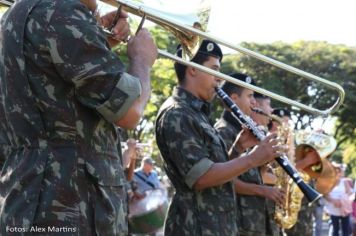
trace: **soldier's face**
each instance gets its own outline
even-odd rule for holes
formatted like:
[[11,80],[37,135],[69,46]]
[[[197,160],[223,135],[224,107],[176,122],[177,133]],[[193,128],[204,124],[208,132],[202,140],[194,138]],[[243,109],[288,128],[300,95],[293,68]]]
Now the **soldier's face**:
[[248,89],[243,89],[240,95],[236,94],[235,93],[231,95],[232,100],[234,101],[236,105],[240,108],[243,113],[249,116],[251,116],[251,112],[252,112],[251,108],[254,107],[256,102],[254,96],[253,97],[254,92],[252,90]]
[[[192,74],[193,79],[192,77],[191,83],[195,92],[194,94],[199,98],[205,101],[210,101],[214,98],[215,94],[215,87],[219,86],[222,80],[219,78],[201,71],[194,69],[194,71]],[[213,57],[209,57],[209,59],[202,64],[204,66],[213,70],[218,71],[220,70],[220,62],[218,58]]]
[[[273,111],[272,107],[271,106],[271,100],[267,98],[268,99],[260,99],[256,100],[256,107],[259,108],[265,113],[270,115]],[[254,120],[260,125],[267,126],[269,122],[269,118],[263,115],[258,114],[254,112],[252,114]]]

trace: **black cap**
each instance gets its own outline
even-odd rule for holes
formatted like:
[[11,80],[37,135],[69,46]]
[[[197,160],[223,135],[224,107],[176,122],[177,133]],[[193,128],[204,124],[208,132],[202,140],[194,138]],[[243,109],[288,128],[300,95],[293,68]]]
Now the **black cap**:
[[274,109],[272,113],[275,115],[280,116],[278,117],[288,116],[286,117],[291,117],[290,111],[286,108],[277,108],[275,109]]
[[[222,88],[222,90],[230,96],[232,93],[236,93],[237,92],[236,89],[240,89],[244,87],[236,84],[232,83],[228,81],[226,81],[221,88]],[[234,78],[249,84],[254,85],[255,85],[254,79],[245,74],[239,73],[234,73],[229,75]]]
[[230,75],[232,77],[244,82],[252,85],[256,85],[256,84],[253,78],[245,74],[239,73],[234,73]]
[[[199,48],[197,53],[205,54],[211,56],[218,57],[220,62],[222,60],[223,56],[221,48],[214,42],[210,40],[204,39],[206,40],[203,40]],[[182,49],[181,45],[178,45],[176,54],[178,57],[182,57]]]
[[256,92],[254,94],[254,98],[257,99],[268,99],[271,98],[263,94]]

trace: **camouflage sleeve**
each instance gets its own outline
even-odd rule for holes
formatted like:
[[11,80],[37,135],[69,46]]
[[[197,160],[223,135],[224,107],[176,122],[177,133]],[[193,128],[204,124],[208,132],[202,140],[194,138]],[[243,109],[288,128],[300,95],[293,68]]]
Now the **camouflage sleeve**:
[[213,163],[209,158],[209,146],[203,141],[207,139],[203,135],[202,128],[198,121],[191,115],[187,114],[187,112],[181,109],[177,109],[168,111],[161,122],[162,133],[162,137],[168,148],[170,153],[169,160],[172,161],[187,185],[191,188],[200,177],[209,170]]
[[46,44],[49,49],[49,53],[57,71],[65,81],[69,82],[75,86],[75,94],[77,98],[82,104],[99,112],[108,121],[113,122],[123,116],[141,92],[141,86],[138,79],[128,74],[124,73],[125,68],[115,53],[112,52],[107,44],[106,38],[95,19],[90,13],[87,8],[78,1],[63,1],[49,18],[46,37]]

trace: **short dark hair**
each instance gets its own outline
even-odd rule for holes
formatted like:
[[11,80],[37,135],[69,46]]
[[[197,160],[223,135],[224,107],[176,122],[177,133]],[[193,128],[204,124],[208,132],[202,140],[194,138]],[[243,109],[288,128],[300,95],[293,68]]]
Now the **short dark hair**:
[[[185,80],[185,74],[187,67],[187,66],[182,64],[178,62],[175,62],[174,65],[175,71],[178,79],[178,83],[180,84],[184,84]],[[208,58],[212,56],[203,53],[200,53],[198,52],[191,61],[192,62],[202,65],[202,64],[210,59]]]
[[222,90],[229,96],[230,96],[235,93],[239,95],[239,97],[244,89],[244,87],[238,85],[230,82],[226,81],[222,87]]

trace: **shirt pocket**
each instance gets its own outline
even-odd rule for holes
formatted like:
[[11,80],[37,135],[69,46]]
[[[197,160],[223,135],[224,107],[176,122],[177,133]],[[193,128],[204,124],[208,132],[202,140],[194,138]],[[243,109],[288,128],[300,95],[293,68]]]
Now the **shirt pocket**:
[[96,161],[86,162],[86,166],[91,184],[91,188],[90,197],[94,215],[94,222],[95,232],[99,235],[125,235],[128,231],[128,226],[127,215],[128,211],[127,204],[127,196],[125,182],[125,178],[121,163],[117,160],[110,158],[106,158],[104,159],[99,156]]

